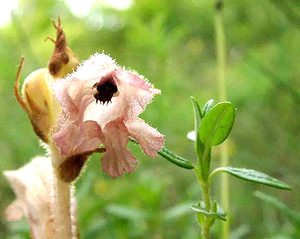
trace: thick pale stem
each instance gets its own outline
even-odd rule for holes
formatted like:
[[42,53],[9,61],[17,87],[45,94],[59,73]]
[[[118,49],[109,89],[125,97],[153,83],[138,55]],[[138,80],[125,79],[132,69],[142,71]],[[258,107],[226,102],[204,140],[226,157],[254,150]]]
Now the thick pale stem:
[[[223,0],[216,0],[215,5],[215,23],[216,45],[217,69],[217,76],[219,88],[219,94],[220,100],[226,100],[226,84],[225,77],[226,57],[226,53],[225,38],[223,22]],[[223,174],[221,178],[221,198],[223,207],[228,213],[229,209],[229,180],[227,174]],[[221,166],[228,166],[229,162],[228,153],[228,147],[226,142],[221,145]],[[229,234],[230,228],[229,217],[226,223],[222,223],[222,239],[229,239]]]
[[55,239],[70,239],[76,237],[72,237],[71,216],[71,188],[70,183],[65,182],[60,179],[58,170],[57,169],[57,164],[60,160],[59,159],[59,154],[57,151],[56,147],[52,145],[50,148],[50,155],[55,174],[54,177],[54,203],[53,214],[56,228]]

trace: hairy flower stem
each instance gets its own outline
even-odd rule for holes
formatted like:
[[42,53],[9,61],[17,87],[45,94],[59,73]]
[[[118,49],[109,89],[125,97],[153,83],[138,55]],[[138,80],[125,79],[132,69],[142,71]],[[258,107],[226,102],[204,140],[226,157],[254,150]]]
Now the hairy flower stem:
[[55,191],[55,205],[54,212],[57,228],[57,239],[64,238],[72,238],[71,226],[70,205],[70,183],[67,183],[59,179],[59,177],[55,177],[54,183]]
[[57,165],[59,161],[59,154],[57,149],[54,145],[50,145],[50,155],[52,163],[54,170],[54,206],[54,210],[53,214],[56,228],[55,239],[70,239],[75,237],[72,237],[71,218],[71,212],[70,214],[71,206],[70,198],[71,196],[71,188],[70,183],[64,182],[59,176],[58,166]]
[[[223,0],[216,0],[215,5],[215,23],[216,45],[217,69],[217,77],[219,88],[219,96],[220,100],[226,100],[226,83],[225,79],[226,57],[226,53],[225,38],[223,20],[223,7],[224,3]],[[224,210],[228,212],[229,210],[229,182],[227,174],[223,174],[221,178],[221,199]],[[221,146],[221,166],[228,166],[229,162],[228,153],[228,147],[226,141]],[[229,239],[230,224],[229,217],[226,223],[222,223],[222,239]]]

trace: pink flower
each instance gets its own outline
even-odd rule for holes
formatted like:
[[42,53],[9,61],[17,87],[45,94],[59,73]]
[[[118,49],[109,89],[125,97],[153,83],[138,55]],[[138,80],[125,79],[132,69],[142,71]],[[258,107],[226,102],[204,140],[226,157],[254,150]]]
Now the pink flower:
[[95,54],[81,65],[76,71],[64,79],[54,83],[54,93],[62,108],[62,113],[60,117],[57,129],[53,136],[54,141],[59,149],[61,156],[66,159],[78,155],[90,154],[93,151],[97,150],[101,144],[104,144],[106,151],[101,159],[103,170],[112,177],[120,176],[125,172],[129,172],[133,171],[137,164],[137,160],[127,148],[128,139],[131,137],[137,141],[141,146],[145,154],[155,158],[158,150],[162,148],[164,140],[163,135],[143,121],[139,116],[145,109],[155,95],[161,92],[156,89],[141,76],[134,72],[126,70],[117,65],[113,59],[104,54]]
[[[38,156],[34,158],[27,164],[16,170],[4,171],[4,175],[15,193],[17,198],[6,208],[5,213],[6,219],[10,221],[15,221],[19,220],[24,216],[27,220],[29,224],[32,238],[37,239],[41,239],[56,238],[58,225],[54,216],[55,199],[54,184],[54,173],[50,158]],[[72,192],[71,196],[70,211],[72,231],[73,239],[77,238],[77,209],[76,200]]]
[[21,219],[24,215],[30,224],[31,233],[33,238],[50,238],[54,232],[53,220],[51,216],[51,200],[53,176],[52,167],[50,159],[43,157],[36,157],[28,164],[17,170],[9,171],[5,171],[4,175],[8,180],[16,195],[17,199],[10,204],[5,211],[6,217],[9,221],[15,221]]

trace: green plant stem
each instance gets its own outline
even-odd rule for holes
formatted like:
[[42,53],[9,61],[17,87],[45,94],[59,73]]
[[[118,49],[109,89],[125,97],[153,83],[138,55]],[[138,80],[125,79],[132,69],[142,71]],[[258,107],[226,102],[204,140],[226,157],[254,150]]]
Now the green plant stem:
[[[226,53],[225,38],[223,22],[223,7],[224,3],[223,0],[216,0],[215,5],[215,23],[216,45],[217,71],[217,77],[219,88],[219,94],[220,100],[226,100],[226,84],[225,77],[226,57]],[[229,210],[229,182],[228,175],[224,174],[221,179],[221,199],[223,207],[227,213]],[[228,153],[228,147],[226,142],[221,145],[221,166],[228,166],[229,162]],[[222,239],[229,239],[229,234],[230,228],[229,217],[227,222],[222,224]]]
[[210,192],[210,187],[209,182],[206,182],[202,184],[202,189],[203,197],[205,205],[207,211],[210,211],[211,207]]
[[203,180],[205,182],[207,182],[209,174],[210,166],[210,160],[211,148],[206,146],[205,146],[203,154],[202,170]]
[[[210,187],[210,184],[208,180],[203,178],[201,171],[198,167],[195,167],[194,170],[195,173],[200,186],[201,187],[202,195],[206,211],[210,211],[211,209]],[[200,220],[198,216],[198,220],[201,225],[201,235],[203,239],[209,239],[210,237],[210,229],[211,227],[210,218],[206,216],[203,216],[203,219],[202,216]]]
[[[211,206],[210,191],[210,185],[208,181],[204,182],[202,182],[201,186],[202,190],[203,198],[206,210],[209,211],[211,210]],[[202,237],[205,239],[209,239],[210,237],[210,230],[211,226],[210,219],[209,217],[205,217],[205,220],[203,221],[202,230]]]
[[[198,158],[198,167],[195,167],[194,170],[196,174],[199,184],[201,188],[203,201],[204,201],[204,205],[207,212],[211,211],[211,205],[210,186],[209,177],[208,177],[210,169],[210,149],[209,147],[205,147],[204,151],[202,156]],[[202,220],[198,222],[201,223],[201,232],[202,238],[207,239],[211,238],[210,237],[211,220],[208,216],[204,216]]]
[[209,239],[210,237],[210,228],[208,220],[205,220],[204,223],[203,227],[202,234],[203,239]]

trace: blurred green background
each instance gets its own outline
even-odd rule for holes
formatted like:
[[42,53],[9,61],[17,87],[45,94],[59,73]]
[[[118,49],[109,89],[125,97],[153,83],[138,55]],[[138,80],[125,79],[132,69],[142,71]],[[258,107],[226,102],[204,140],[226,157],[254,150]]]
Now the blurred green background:
[[[43,41],[47,36],[54,37],[56,33],[50,21],[61,17],[69,45],[81,60],[96,52],[109,53],[119,64],[137,70],[163,91],[141,116],[166,136],[166,147],[194,161],[193,144],[186,139],[186,133],[194,127],[190,95],[195,96],[202,104],[211,98],[218,99],[214,37],[214,20],[213,1],[203,0],[165,1],[141,0],[106,1],[20,0],[12,14],[11,22],[0,27],[0,171],[18,168],[34,156],[43,152],[25,114],[18,105],[13,95],[13,86],[17,65],[21,55],[25,56],[25,65],[22,78],[37,68],[45,67],[53,49],[53,43]],[[284,181],[293,187],[293,192],[281,191],[239,181],[231,177],[231,207],[230,211],[232,238],[298,238],[295,232],[300,230],[282,214],[253,196],[254,190],[261,190],[279,198],[293,210],[300,212],[300,165],[299,161],[300,117],[300,6],[299,0],[243,0],[225,0],[224,18],[227,43],[227,63],[226,75],[228,98],[237,107],[237,117],[229,143],[231,166],[252,168],[265,172]],[[191,171],[178,168],[159,157],[154,159],[147,158],[134,147],[130,146],[141,163],[135,172],[113,180],[102,173],[98,157],[94,155],[88,163],[85,171],[77,182],[78,209],[81,238],[149,238],[153,239],[170,238],[199,238],[200,232],[190,206],[200,199],[200,190]],[[14,194],[1,174],[0,187],[0,238],[10,239],[29,238],[28,227],[25,221],[14,223],[7,223],[3,216],[4,209],[13,200]],[[219,182],[215,181],[213,193],[218,199],[220,190]],[[220,221],[214,229],[214,238],[219,238]],[[219,164],[218,148],[214,156],[214,167]]]

